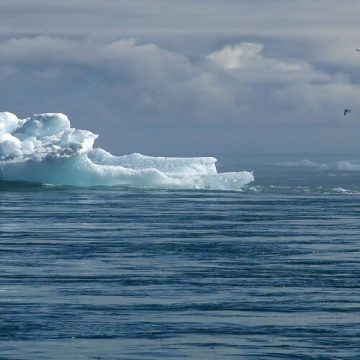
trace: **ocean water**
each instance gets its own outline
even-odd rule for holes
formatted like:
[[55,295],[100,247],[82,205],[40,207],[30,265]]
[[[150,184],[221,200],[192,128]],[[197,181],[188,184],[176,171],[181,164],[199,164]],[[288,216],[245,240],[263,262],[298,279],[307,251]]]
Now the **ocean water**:
[[254,170],[255,182],[245,187],[243,192],[180,190],[148,190],[113,187],[78,188],[16,183],[0,183],[0,359],[170,359],[174,358],[213,359],[360,359],[360,158],[355,156],[322,157],[310,156],[219,156],[219,171]]

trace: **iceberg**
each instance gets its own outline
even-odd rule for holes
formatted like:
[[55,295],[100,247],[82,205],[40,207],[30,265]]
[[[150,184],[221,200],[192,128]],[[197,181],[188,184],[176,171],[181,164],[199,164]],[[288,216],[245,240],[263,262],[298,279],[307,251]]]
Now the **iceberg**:
[[94,148],[94,143],[98,136],[89,131],[72,128],[68,117],[61,113],[54,113],[36,114],[24,119],[18,119],[16,115],[3,111],[0,115],[0,181],[21,181],[60,185],[87,186],[123,186],[141,188],[184,189],[232,190],[239,191],[247,184],[255,180],[251,171],[218,173],[215,165],[217,160],[212,157],[184,158],[156,157],[145,156],[137,153],[121,156],[115,156],[100,148]]

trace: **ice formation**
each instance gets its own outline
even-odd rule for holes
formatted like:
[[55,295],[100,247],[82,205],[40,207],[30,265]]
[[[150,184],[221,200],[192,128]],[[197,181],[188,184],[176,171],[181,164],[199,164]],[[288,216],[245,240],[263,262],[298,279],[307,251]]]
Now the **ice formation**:
[[122,156],[115,156],[100,148],[93,148],[94,142],[98,136],[89,131],[71,128],[70,121],[66,115],[58,113],[37,114],[25,119],[18,119],[16,115],[4,111],[0,116],[0,180],[11,181],[23,181],[62,185],[93,186],[119,185],[123,186],[148,188],[187,189],[241,190],[244,185],[254,180],[252,172],[239,172],[217,173],[215,164],[217,159],[210,157],[188,158],[149,157],[138,154],[134,154]]

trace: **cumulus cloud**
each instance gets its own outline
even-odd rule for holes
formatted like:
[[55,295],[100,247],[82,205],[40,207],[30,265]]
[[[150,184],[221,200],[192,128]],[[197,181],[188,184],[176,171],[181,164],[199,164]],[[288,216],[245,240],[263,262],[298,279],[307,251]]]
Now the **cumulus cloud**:
[[220,68],[228,72],[239,79],[254,82],[258,81],[263,82],[267,81],[278,82],[300,80],[324,80],[328,80],[331,78],[325,73],[315,69],[307,62],[303,61],[296,61],[291,59],[287,60],[278,59],[267,56],[263,54],[264,44],[258,43],[243,43],[226,47],[207,55],[206,59]]
[[309,68],[309,65],[304,63],[302,64],[294,62],[286,62],[274,59],[267,58],[261,55],[264,48],[264,44],[252,43],[241,43],[243,44],[232,46],[227,46],[220,50],[212,53],[207,56],[207,58],[226,70],[248,70],[248,69],[265,71],[288,72],[299,72]]

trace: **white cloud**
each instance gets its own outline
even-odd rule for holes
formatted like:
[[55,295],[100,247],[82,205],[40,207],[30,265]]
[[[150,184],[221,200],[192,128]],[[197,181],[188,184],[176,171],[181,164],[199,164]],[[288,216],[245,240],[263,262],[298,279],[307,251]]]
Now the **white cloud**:
[[301,72],[309,70],[309,65],[305,63],[293,62],[286,62],[274,59],[264,57],[261,53],[264,48],[264,44],[252,43],[244,43],[237,45],[224,47],[221,51],[214,52],[207,56],[207,58],[226,70],[256,70],[265,71],[288,72]]
[[222,49],[209,54],[206,58],[207,61],[226,71],[233,76],[237,76],[240,81],[261,82],[267,81],[278,82],[300,80],[329,80],[329,76],[325,73],[314,69],[310,64],[304,61],[284,60],[268,57],[263,54],[264,44],[256,43],[241,43],[241,44],[230,46],[226,46]]

